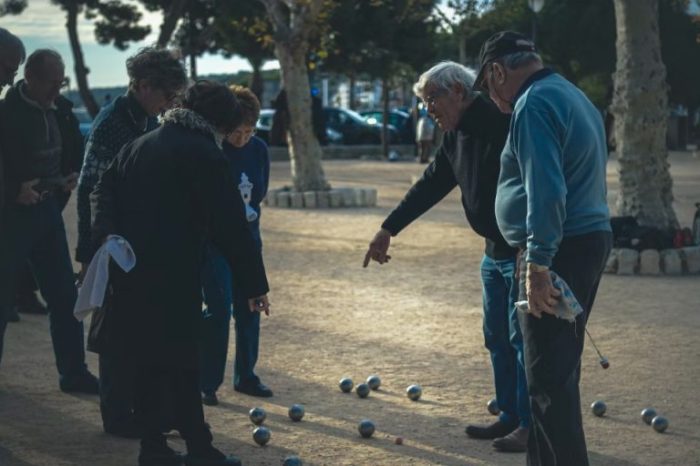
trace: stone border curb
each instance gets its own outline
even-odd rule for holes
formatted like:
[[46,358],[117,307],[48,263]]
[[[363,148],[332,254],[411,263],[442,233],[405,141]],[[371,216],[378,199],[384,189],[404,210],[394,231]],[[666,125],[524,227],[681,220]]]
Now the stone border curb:
[[655,250],[651,249],[640,251],[622,248],[612,250],[604,271],[606,273],[613,273],[619,275],[646,275],[650,276],[665,275],[689,275],[700,274],[700,245],[675,249]]
[[374,207],[377,203],[377,190],[374,188],[341,188],[331,189],[327,191],[318,191],[296,192],[287,187],[284,188],[269,190],[264,202],[265,205],[271,207],[300,209],[331,208]]

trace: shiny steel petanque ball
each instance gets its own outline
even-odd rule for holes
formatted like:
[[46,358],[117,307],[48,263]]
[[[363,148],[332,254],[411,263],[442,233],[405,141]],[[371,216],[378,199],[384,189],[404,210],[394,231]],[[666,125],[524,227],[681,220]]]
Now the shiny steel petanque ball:
[[655,409],[651,408],[646,408],[641,411],[641,416],[642,420],[648,425],[651,425],[653,418],[657,416],[657,413]]
[[370,389],[369,385],[365,383],[362,383],[357,385],[356,390],[357,395],[361,398],[365,398],[369,395],[370,391]]
[[363,438],[368,438],[372,436],[375,430],[375,427],[373,422],[367,419],[365,419],[360,422],[358,426],[358,430],[360,434]]
[[500,413],[500,409],[499,407],[496,399],[492,399],[488,402],[487,406],[488,412],[493,415],[497,417]]
[[415,384],[409,386],[406,391],[407,397],[413,401],[417,401],[421,398],[422,394],[422,389],[419,385]]
[[305,412],[304,406],[300,404],[294,404],[289,408],[288,413],[289,416],[292,421],[297,422],[301,421],[304,416]]
[[607,409],[606,405],[603,401],[597,400],[598,401],[594,401],[591,405],[591,410],[594,415],[600,417],[604,415]]
[[271,435],[270,430],[263,426],[254,429],[253,434],[253,438],[256,443],[261,446],[265,445],[270,441]]
[[261,425],[265,421],[266,417],[266,413],[264,409],[259,407],[253,407],[249,412],[249,417],[252,423],[256,425]]
[[294,455],[291,455],[284,458],[282,466],[301,466],[303,465],[302,461],[299,457]]
[[367,378],[366,382],[368,386],[369,386],[371,390],[378,390],[381,384],[381,379],[376,375],[372,375]]
[[656,416],[652,419],[651,424],[655,431],[661,433],[665,431],[668,427],[669,426],[669,422],[665,417],[661,416]]
[[602,357],[599,362],[602,368],[604,369],[608,369],[610,366],[609,360],[607,359],[608,358]]
[[339,383],[339,386],[342,392],[347,393],[348,393],[352,390],[354,385],[352,379],[348,378],[342,378]]

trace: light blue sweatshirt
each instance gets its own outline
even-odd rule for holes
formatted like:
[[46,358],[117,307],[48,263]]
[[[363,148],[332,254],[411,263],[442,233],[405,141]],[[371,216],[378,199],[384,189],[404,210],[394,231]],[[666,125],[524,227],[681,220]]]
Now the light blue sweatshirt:
[[580,90],[561,76],[546,69],[536,73],[525,83],[516,99],[509,134],[501,156],[501,169],[496,198],[496,215],[499,228],[507,242],[513,246],[527,249],[526,261],[549,267],[563,237],[579,235],[596,231],[611,231],[607,201],[606,175],[607,149],[603,124],[600,113]]

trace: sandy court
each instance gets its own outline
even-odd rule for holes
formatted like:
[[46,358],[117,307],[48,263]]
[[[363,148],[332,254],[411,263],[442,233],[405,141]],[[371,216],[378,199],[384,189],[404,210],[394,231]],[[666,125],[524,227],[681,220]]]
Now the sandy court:
[[[379,188],[378,208],[300,211],[266,208],[262,220],[266,262],[272,290],[273,316],[263,319],[258,372],[277,396],[265,402],[232,391],[229,366],[226,385],[219,391],[220,406],[204,409],[214,432],[216,446],[239,455],[247,465],[280,465],[285,455],[298,454],[309,465],[525,465],[524,455],[495,453],[488,441],[469,440],[464,433],[466,422],[491,422],[485,403],[494,395],[488,354],[483,345],[479,266],[484,244],[467,226],[456,191],[392,242],[392,263],[362,270],[361,264],[369,239],[423,168],[419,164],[366,161],[326,162],[325,170],[333,186],[371,186]],[[700,388],[700,276],[666,278],[604,276],[589,328],[612,367],[602,371],[592,346],[586,341],[581,382],[583,413],[591,461],[595,465],[700,465]],[[113,438],[102,433],[97,397],[63,395],[58,388],[46,317],[23,315],[21,323],[9,324],[0,379],[0,466],[135,465],[139,442]],[[671,161],[680,223],[690,225],[695,202],[700,202],[700,160],[689,153],[674,153]],[[365,399],[341,393],[336,384],[343,375],[362,382],[371,373],[382,377],[382,388]],[[273,440],[263,449],[253,443],[247,411],[255,405],[266,409]],[[670,419],[670,429],[659,435],[640,421],[639,411],[651,405]],[[288,183],[289,163],[273,163],[272,187]],[[365,417],[373,420],[378,428],[371,440],[358,437],[357,423]],[[307,415],[301,423],[292,423],[285,414],[292,403],[304,403]],[[421,384],[425,393],[419,402],[410,402],[403,393],[411,383]],[[75,246],[75,203],[65,213],[71,248]],[[587,406],[598,398],[609,405],[605,418],[594,418]],[[617,188],[616,162],[609,163],[609,194],[613,205]],[[96,355],[89,354],[90,369],[97,373]],[[182,439],[173,435],[171,443],[184,450]],[[396,435],[405,438],[402,446],[393,444]]]

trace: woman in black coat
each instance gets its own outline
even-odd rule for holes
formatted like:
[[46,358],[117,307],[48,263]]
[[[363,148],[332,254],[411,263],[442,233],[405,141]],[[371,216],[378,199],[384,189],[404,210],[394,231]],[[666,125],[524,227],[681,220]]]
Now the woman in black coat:
[[240,283],[248,296],[251,312],[268,311],[268,287],[261,255],[248,228],[240,195],[236,192],[220,148],[222,138],[241,122],[238,101],[225,86],[206,81],[196,83],[187,91],[182,107],[165,112],[162,126],[125,146],[104,174],[92,195],[95,206],[93,237],[99,245],[109,234],[118,234],[130,242],[136,257],[136,266],[128,274],[113,266],[110,270],[111,300],[106,319],[106,350],[111,355],[135,366],[137,376],[135,410],[143,430],[139,465],[180,463],[177,455],[168,446],[161,432],[173,422],[187,443],[189,465],[231,465],[240,463],[233,457],[226,457],[211,445],[212,437],[204,421],[198,383],[198,331],[201,320],[201,262],[205,240],[211,240],[230,263],[235,283]]

